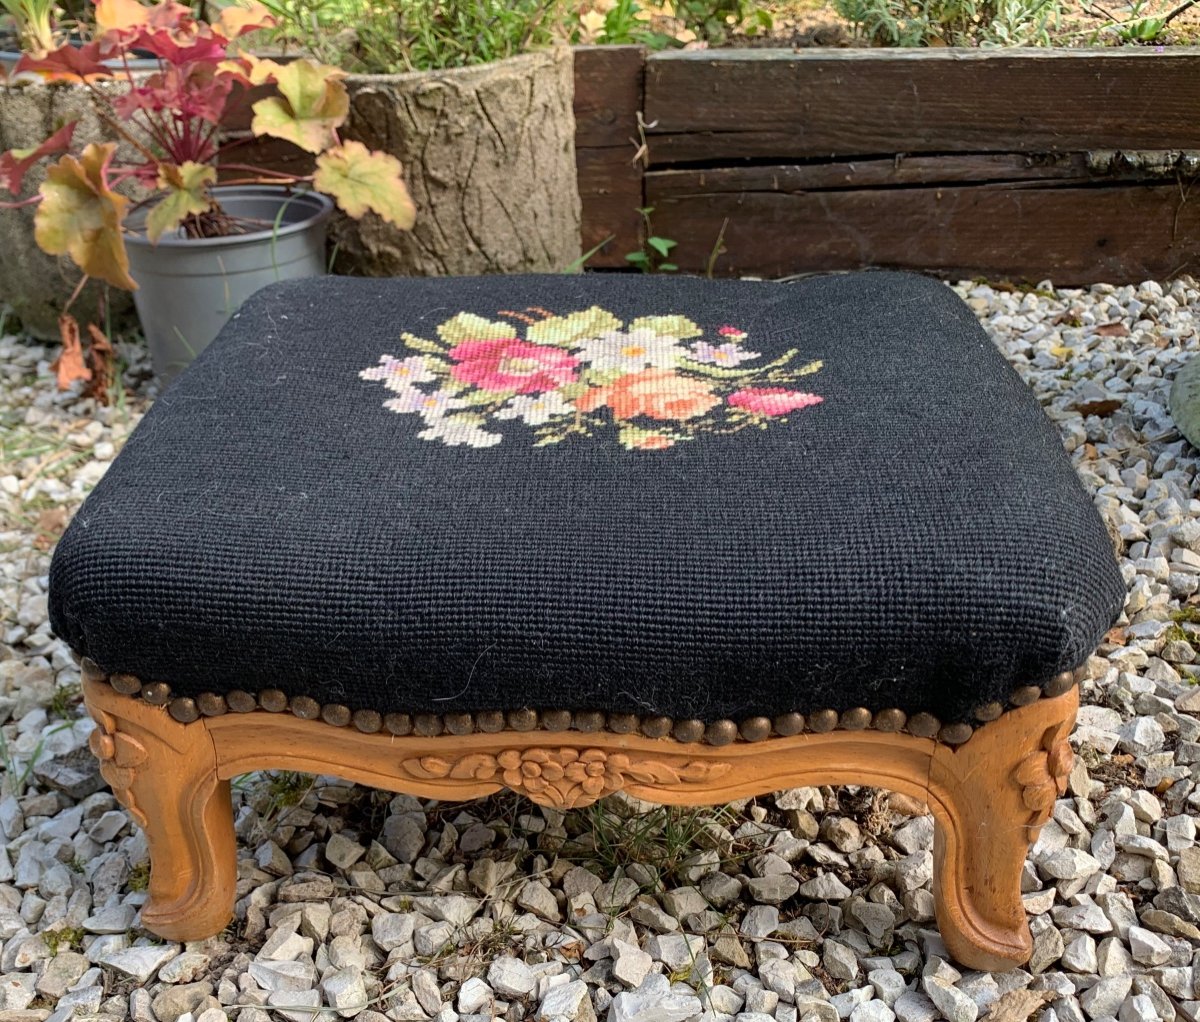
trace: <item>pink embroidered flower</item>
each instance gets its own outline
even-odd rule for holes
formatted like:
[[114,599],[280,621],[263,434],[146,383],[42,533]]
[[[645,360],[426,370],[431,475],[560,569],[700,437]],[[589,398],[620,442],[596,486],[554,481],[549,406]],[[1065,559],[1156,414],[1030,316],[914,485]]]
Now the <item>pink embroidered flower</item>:
[[458,381],[472,384],[486,391],[513,391],[521,395],[551,390],[575,381],[578,359],[560,349],[509,338],[462,341],[448,352],[456,363],[451,369],[451,376]]
[[747,336],[746,332],[729,325],[721,326],[717,331],[718,335],[736,340],[741,340]]
[[784,415],[791,411],[808,407],[821,403],[824,398],[814,394],[789,390],[777,387],[768,388],[748,388],[737,391],[728,396],[727,401],[730,406],[742,408],[754,413],[771,416]]

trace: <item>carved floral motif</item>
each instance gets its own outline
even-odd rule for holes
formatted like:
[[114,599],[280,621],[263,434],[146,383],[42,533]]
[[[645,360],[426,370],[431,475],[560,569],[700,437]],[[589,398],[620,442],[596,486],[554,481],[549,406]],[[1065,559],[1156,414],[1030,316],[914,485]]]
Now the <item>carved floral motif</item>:
[[454,758],[425,756],[404,760],[400,767],[411,776],[424,779],[496,781],[543,804],[559,808],[571,808],[585,806],[632,783],[647,784],[666,787],[707,782],[728,772],[732,767],[729,763],[669,762],[627,753],[610,753],[598,748],[536,748],[508,749],[497,754],[473,753]]
[[1022,801],[1032,814],[1028,823],[1032,841],[1036,840],[1041,828],[1049,820],[1056,799],[1066,792],[1069,775],[1074,762],[1074,754],[1068,740],[1069,726],[1047,729],[1039,748],[1027,756],[1013,771],[1013,780],[1022,787]]
[[144,828],[147,822],[145,815],[137,805],[132,788],[139,770],[150,757],[145,747],[140,741],[118,729],[115,717],[103,711],[92,711],[97,727],[89,736],[89,747],[100,763],[100,772],[118,800],[123,804],[137,823]]

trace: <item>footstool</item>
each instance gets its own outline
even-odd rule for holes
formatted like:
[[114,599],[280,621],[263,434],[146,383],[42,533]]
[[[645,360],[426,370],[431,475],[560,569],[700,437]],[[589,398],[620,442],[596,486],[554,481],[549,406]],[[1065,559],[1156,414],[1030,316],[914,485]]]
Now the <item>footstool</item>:
[[595,275],[426,280],[312,279],[262,290],[153,407],[70,525],[52,560],[52,625],[84,659],[84,692],[104,777],[147,835],[153,867],[142,923],[169,940],[205,938],[232,918],[236,868],[229,779],[249,771],[286,767],[436,799],[472,799],[507,787],[549,807],[579,807],[618,790],[661,803],[713,804],[793,786],[852,783],[893,789],[926,801],[936,820],[936,913],[947,948],[966,966],[999,970],[1026,961],[1032,947],[1019,890],[1025,851],[1066,786],[1079,669],[1119,613],[1125,592],[1107,533],[1039,405],[952,290],[921,277],[875,272],[782,284]]

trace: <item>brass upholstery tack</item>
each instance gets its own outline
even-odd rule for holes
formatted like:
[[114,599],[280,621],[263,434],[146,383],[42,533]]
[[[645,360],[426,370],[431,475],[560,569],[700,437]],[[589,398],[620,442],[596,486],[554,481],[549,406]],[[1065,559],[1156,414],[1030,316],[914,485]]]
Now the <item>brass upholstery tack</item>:
[[412,733],[413,725],[411,716],[406,713],[392,712],[384,715],[383,721],[384,727],[391,735],[402,737]]
[[708,725],[705,730],[704,739],[708,744],[715,746],[725,746],[735,741],[738,736],[738,725],[731,720],[718,720]]
[[756,742],[761,741],[769,737],[772,729],[772,722],[769,717],[759,716],[750,718],[742,722],[739,728],[739,734],[745,741]]
[[449,713],[444,715],[443,722],[447,732],[454,735],[464,735],[472,733],[474,729],[474,723],[471,713]]
[[285,711],[288,707],[289,700],[287,695],[279,689],[268,688],[261,690],[258,694],[258,702],[261,708],[273,713],[279,713]]
[[801,713],[791,712],[775,716],[773,723],[773,729],[780,736],[790,736],[803,733],[806,723],[805,718]]
[[147,702],[154,705],[166,705],[171,697],[170,687],[165,683],[159,681],[143,685],[140,691],[141,697]]
[[291,698],[290,703],[291,712],[298,718],[309,720],[318,718],[321,714],[321,706],[316,700],[308,696],[296,696]]
[[336,727],[344,727],[349,724],[351,717],[351,712],[348,706],[335,703],[327,703],[322,707],[321,717],[326,723]]
[[674,723],[671,718],[664,716],[652,716],[643,719],[641,723],[641,733],[650,738],[663,738],[670,734]]
[[367,709],[358,709],[353,712],[351,722],[358,731],[369,734],[378,732],[382,729],[383,721],[382,715],[378,711]]
[[168,706],[168,711],[173,718],[182,723],[190,723],[200,718],[200,712],[194,699],[187,697],[179,697],[171,700]]
[[201,714],[207,717],[221,716],[230,711],[225,696],[210,692],[205,692],[196,697],[196,702]]
[[907,714],[902,710],[895,708],[889,708],[877,712],[874,716],[872,724],[874,729],[884,732],[897,732],[902,730],[907,722]]

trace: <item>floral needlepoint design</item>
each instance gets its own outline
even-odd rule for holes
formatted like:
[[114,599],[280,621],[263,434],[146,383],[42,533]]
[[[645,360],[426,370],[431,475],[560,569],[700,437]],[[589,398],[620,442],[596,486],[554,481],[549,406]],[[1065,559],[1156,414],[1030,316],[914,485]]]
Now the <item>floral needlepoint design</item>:
[[559,316],[540,308],[497,312],[498,320],[463,312],[437,326],[435,339],[401,334],[406,353],[382,355],[378,364],[358,373],[363,380],[382,383],[389,393],[382,406],[393,412],[422,417],[421,439],[454,446],[491,447],[505,440],[504,423],[525,427],[534,446],[545,446],[573,438],[611,438],[629,451],[661,451],[704,434],[732,434],[748,428],[767,429],[787,421],[790,415],[820,404],[824,397],[795,386],[822,368],[822,361],[799,362],[796,348],[760,366],[763,355],[747,346],[748,333],[732,325],[720,325],[708,340],[696,323],[681,315],[642,316],[626,323],[597,306]]

